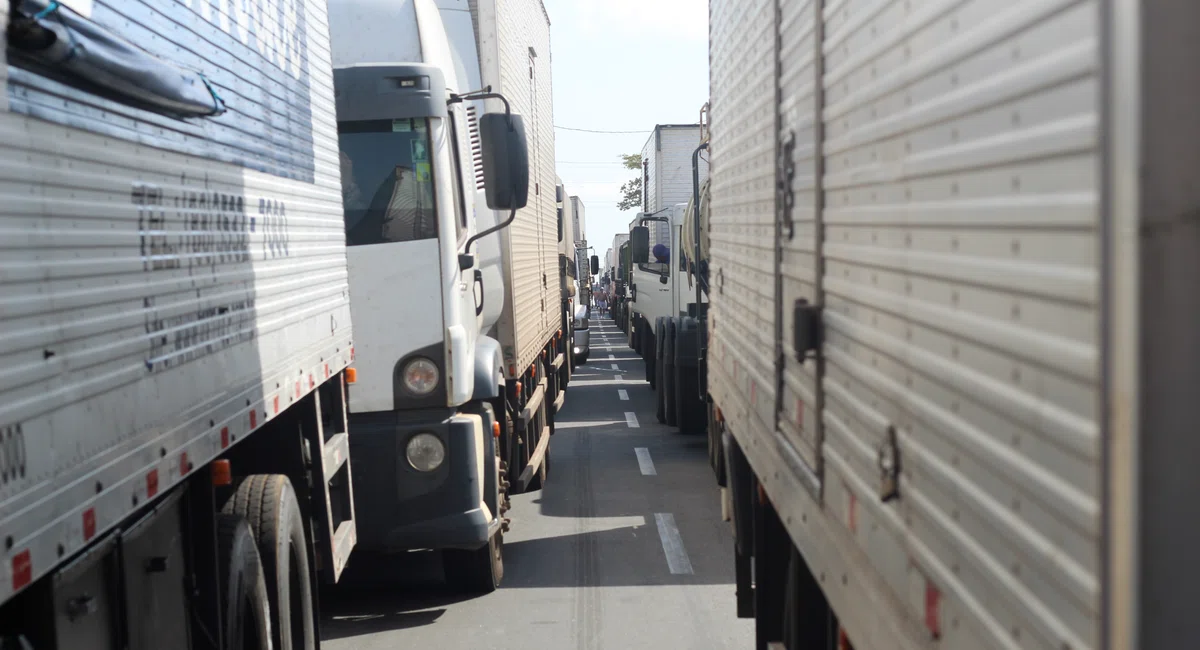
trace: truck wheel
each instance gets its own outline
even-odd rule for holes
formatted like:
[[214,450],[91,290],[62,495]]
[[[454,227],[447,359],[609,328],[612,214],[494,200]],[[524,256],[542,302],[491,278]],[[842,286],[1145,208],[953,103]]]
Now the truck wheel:
[[677,378],[677,368],[675,362],[676,326],[674,318],[664,319],[663,353],[661,358],[662,370],[662,379],[659,385],[665,412],[665,423],[669,426],[676,426],[679,422],[677,415],[678,402],[676,394]]
[[271,616],[271,631],[274,647],[283,650],[314,650],[316,646],[312,591],[304,524],[295,493],[287,477],[276,475],[252,475],[245,478],[224,508],[225,513],[243,517],[248,522],[257,544],[269,597]]
[[676,371],[675,389],[679,429],[684,433],[695,434],[705,432],[707,410],[703,401],[699,396],[698,373],[695,368],[685,368],[677,366]]
[[484,594],[493,592],[500,584],[504,575],[502,533],[498,532],[483,547],[473,550],[448,549],[443,551],[443,567],[446,580],[453,587],[464,592]]
[[646,342],[646,351],[644,355],[646,362],[646,378],[652,390],[656,389],[657,385],[658,350],[662,341],[662,318],[656,320],[653,334],[645,336]]
[[219,571],[224,598],[222,602],[225,640],[225,647],[231,650],[266,650],[272,647],[270,631],[270,608],[267,587],[262,566],[250,527],[242,516],[229,514],[219,514],[217,523]]

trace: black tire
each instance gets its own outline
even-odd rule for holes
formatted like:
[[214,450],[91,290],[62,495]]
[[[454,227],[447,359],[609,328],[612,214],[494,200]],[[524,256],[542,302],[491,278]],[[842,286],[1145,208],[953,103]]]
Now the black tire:
[[265,650],[272,647],[270,609],[267,585],[254,538],[249,525],[243,517],[220,513],[217,517],[218,568],[223,596],[221,604],[223,615],[225,646],[228,650]]
[[676,374],[675,389],[677,409],[678,425],[682,433],[691,434],[699,434],[707,432],[707,410],[705,402],[699,396],[698,369],[676,366]]
[[296,495],[287,477],[275,475],[252,475],[245,478],[224,508],[225,513],[242,517],[247,521],[256,541],[269,597],[273,646],[280,650],[315,650],[317,643],[312,590],[305,526]]
[[453,588],[467,593],[484,594],[494,592],[502,582],[504,573],[502,533],[498,532],[483,547],[473,550],[447,549],[442,554],[444,572],[446,580]]
[[675,361],[676,327],[674,318],[667,318],[664,322],[663,352],[661,356],[662,372],[662,379],[659,385],[665,412],[665,425],[674,426],[678,424],[676,390],[677,383],[677,369]]
[[577,358],[577,365],[579,365],[586,364],[588,360],[589,356],[589,355],[585,354]]
[[652,390],[656,389],[657,385],[658,351],[661,346],[659,344],[662,340],[662,318],[656,320],[653,333],[654,334],[645,336],[646,342],[646,350],[644,355],[646,367],[646,378]]

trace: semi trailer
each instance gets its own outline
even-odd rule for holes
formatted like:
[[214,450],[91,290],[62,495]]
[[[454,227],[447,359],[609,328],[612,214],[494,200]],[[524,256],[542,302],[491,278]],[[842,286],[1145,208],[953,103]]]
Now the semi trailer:
[[324,3],[251,1],[226,14],[204,2],[66,1],[0,3],[6,64],[0,67],[0,318],[0,595],[0,646],[19,648],[316,648],[318,584],[338,581],[357,536],[346,407],[356,355],[335,144],[337,135]]
[[1194,388],[1200,381],[1195,277],[1200,269],[1200,236],[1191,221],[1200,193],[1195,180],[1200,127],[1192,115],[1194,85],[1180,85],[1172,73],[1200,57],[1200,42],[1188,36],[1200,17],[1198,5],[1163,1],[846,2],[710,0],[711,180],[707,218],[709,299],[706,386],[733,520],[738,613],[755,619],[757,648],[1189,648],[1200,641],[1194,559],[1197,486]]
[[[389,554],[416,549],[442,549],[447,580],[465,590],[493,591],[503,577],[503,532],[509,528],[507,495],[540,488],[546,478],[554,413],[565,400],[570,333],[563,330],[552,120],[549,22],[540,0],[417,0],[399,3],[376,0],[334,2],[330,22],[347,227],[350,292],[364,298],[351,304],[359,327],[357,380],[350,393],[351,457],[356,461],[360,548]],[[490,151],[486,139],[493,130],[500,140]]]

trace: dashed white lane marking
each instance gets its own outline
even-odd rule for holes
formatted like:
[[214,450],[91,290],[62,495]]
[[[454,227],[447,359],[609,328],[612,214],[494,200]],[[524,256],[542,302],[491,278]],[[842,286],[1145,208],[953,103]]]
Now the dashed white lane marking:
[[610,359],[616,359],[615,354],[611,354],[611,352],[608,357]]
[[618,389],[618,393],[620,401],[629,401],[628,391],[622,389]]
[[630,428],[641,428],[637,418],[636,414],[633,412],[626,412],[624,413],[627,425]]
[[655,518],[660,538],[666,557],[669,569],[672,574],[693,574],[693,569],[684,546],[673,516],[669,513],[656,513]]
[[648,448],[635,448],[635,454],[636,454],[640,470],[642,475],[651,476],[656,475],[656,470],[650,455]]
[[617,363],[613,363],[612,365],[611,363],[611,369],[615,370],[619,370],[619,366]]
[[619,375],[614,375],[614,380],[619,382],[623,381],[623,375],[617,374]]

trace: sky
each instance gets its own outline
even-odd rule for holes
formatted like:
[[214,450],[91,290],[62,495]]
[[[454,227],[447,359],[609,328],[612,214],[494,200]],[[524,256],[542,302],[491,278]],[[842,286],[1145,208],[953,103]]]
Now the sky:
[[585,205],[586,237],[601,259],[618,232],[625,232],[636,211],[622,212],[617,209],[621,184],[639,174],[621,166],[619,155],[640,152],[655,124],[695,123],[708,96],[707,0],[542,0],[550,18],[555,126],[608,131],[642,131],[630,134],[593,134],[555,128],[557,169],[568,195],[578,195]]

